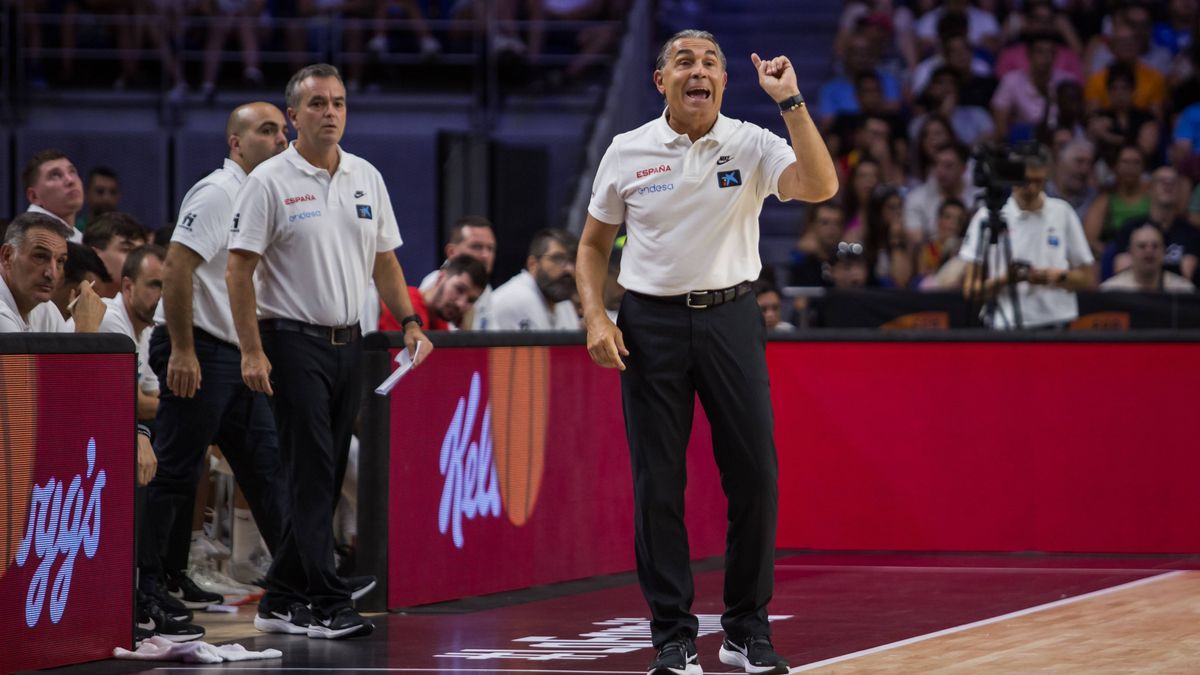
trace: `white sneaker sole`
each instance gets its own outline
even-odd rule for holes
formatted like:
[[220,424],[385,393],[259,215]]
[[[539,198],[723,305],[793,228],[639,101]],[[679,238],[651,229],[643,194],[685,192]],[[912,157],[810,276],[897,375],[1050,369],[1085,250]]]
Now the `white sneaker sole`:
[[[778,666],[753,666],[745,655],[737,651],[732,651],[728,650],[722,645],[719,652],[719,660],[724,664],[742,668],[744,672],[753,675],[760,675],[766,673],[774,673],[778,671]],[[783,672],[790,672],[789,669]]]
[[[666,671],[674,674],[675,675],[703,675],[702,667],[697,663],[692,663],[687,665],[684,669],[667,668]],[[655,675],[665,669],[653,669],[647,672],[647,675]]]
[[356,600],[360,598],[369,592],[376,587],[378,581],[372,581],[371,583],[355,591],[351,595],[351,599]]
[[308,633],[308,627],[299,626],[283,619],[266,618],[256,615],[254,621],[255,628],[261,632],[270,633],[276,633],[300,635],[304,635]]
[[333,629],[317,624],[312,624],[307,629],[307,637],[314,639],[338,639],[348,637],[366,629],[366,624],[360,624],[342,629]]

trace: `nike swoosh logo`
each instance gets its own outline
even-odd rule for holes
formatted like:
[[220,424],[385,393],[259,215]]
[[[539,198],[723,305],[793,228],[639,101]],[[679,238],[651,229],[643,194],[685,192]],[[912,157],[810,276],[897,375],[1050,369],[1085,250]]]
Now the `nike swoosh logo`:
[[732,160],[734,158],[731,156],[724,156],[720,157],[716,163],[718,166],[726,163]]
[[272,612],[272,615],[281,620],[291,622],[291,616],[290,612],[286,614],[282,614],[277,612]]
[[137,626],[142,629],[150,631],[154,630],[155,626],[155,622],[152,620],[144,623],[138,622]]

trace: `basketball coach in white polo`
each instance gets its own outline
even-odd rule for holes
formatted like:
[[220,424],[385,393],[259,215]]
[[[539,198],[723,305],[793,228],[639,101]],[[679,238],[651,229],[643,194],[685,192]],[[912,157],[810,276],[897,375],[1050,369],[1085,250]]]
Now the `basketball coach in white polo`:
[[[719,114],[728,77],[725,57],[713,34],[689,29],[672,36],[661,49],[652,78],[667,104],[662,116],[614,139],[600,163],[578,253],[578,284],[585,315],[588,350],[597,364],[621,369],[622,396],[634,481],[637,576],[652,613],[652,638],[658,653],[649,673],[699,674],[695,643],[699,622],[691,610],[694,593],[684,519],[686,455],[696,393],[711,424],[714,452],[729,503],[721,661],[752,673],[786,673],[787,664],[772,647],[766,607],[772,595],[777,498],[777,467],[765,351],[766,329],[750,285],[760,274],[758,216],[766,196],[815,202],[831,198],[839,187],[834,165],[800,94],[794,70],[785,56],[763,60],[751,54],[761,88],[778,104],[791,142],[757,126]],[[626,290],[615,326],[604,310],[602,289],[612,245],[622,222],[628,228],[619,282]]]
[[262,163],[248,176],[236,199],[230,236],[227,281],[235,327],[242,349],[242,376],[248,387],[274,397],[273,407],[283,467],[289,481],[288,510],[290,519],[267,577],[267,590],[255,621],[260,629],[325,638],[364,636],[374,627],[351,607],[350,588],[335,574],[332,518],[362,393],[362,346],[359,316],[372,277],[385,305],[402,322],[405,343],[418,365],[433,350],[411,305],[404,276],[394,251],[402,242],[383,177],[370,163],[341,149],[347,109],[345,88],[336,67],[321,63],[298,70],[286,87],[287,114],[298,136],[286,151]]

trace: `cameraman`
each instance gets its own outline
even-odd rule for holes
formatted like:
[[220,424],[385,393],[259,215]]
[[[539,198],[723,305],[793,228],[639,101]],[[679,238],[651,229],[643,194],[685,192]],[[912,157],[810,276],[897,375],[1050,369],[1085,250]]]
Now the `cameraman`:
[[[1010,156],[1017,157],[1016,176],[1005,176],[994,159],[991,174],[1001,181],[1010,181],[1016,184],[1000,211],[1010,244],[1012,269],[1007,269],[999,246],[988,244],[986,255],[988,274],[986,281],[981,280],[980,230],[990,215],[987,208],[978,209],[969,226],[958,256],[969,264],[964,281],[964,294],[969,298],[998,299],[994,311],[985,312],[984,323],[995,330],[1017,328],[1008,283],[1016,283],[1021,326],[1025,328],[1061,328],[1078,316],[1078,305],[1074,291],[1091,288],[1094,283],[1093,258],[1079,218],[1067,201],[1046,196],[1044,188],[1049,172],[1049,155],[1042,146],[1032,146]],[[1018,181],[1021,162],[1024,166],[1024,182]]]

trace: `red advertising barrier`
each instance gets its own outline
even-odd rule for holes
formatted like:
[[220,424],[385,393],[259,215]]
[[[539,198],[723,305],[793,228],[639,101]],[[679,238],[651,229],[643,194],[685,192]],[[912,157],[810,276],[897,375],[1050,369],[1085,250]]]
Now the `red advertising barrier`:
[[51,667],[111,657],[112,647],[132,645],[134,545],[133,541],[134,355],[128,354],[0,354],[0,634],[5,648],[0,649],[0,672]]
[[[632,484],[617,373],[594,366],[582,346],[443,349],[423,367],[406,376],[391,395],[391,432],[388,606],[400,607],[490,593],[633,569]],[[708,424],[698,408],[689,455],[687,518],[692,556],[698,559],[724,552],[725,504],[712,454]]]
[[1195,395],[1200,376],[1200,343],[1084,343],[776,342],[768,346],[780,465],[779,547],[836,550],[879,550],[1200,553],[1200,504],[1195,486],[1200,464]]

